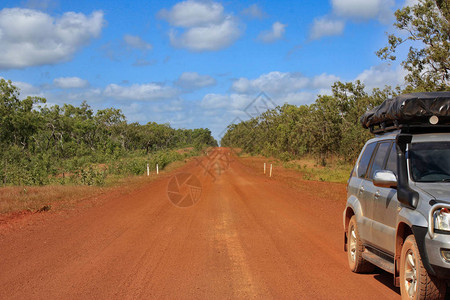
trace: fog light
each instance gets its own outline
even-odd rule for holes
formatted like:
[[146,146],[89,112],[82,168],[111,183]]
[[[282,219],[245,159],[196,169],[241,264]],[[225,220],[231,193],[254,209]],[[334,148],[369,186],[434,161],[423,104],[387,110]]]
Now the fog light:
[[441,251],[441,255],[445,262],[450,263],[450,250],[448,249],[442,249],[441,247],[440,253]]

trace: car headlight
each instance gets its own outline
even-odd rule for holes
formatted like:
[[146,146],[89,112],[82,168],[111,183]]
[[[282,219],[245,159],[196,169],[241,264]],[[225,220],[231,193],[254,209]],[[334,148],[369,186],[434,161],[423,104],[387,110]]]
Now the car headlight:
[[434,213],[434,230],[449,231],[450,234],[450,210],[447,208],[443,208],[436,210]]

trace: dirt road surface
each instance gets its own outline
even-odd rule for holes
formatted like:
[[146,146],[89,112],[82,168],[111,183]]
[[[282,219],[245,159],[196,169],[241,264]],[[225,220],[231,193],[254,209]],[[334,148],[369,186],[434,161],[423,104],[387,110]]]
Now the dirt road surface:
[[[106,195],[102,204],[68,211],[43,213],[32,217],[26,224],[20,223],[0,230],[0,299],[256,299],[400,299],[399,292],[392,284],[392,277],[385,272],[363,275],[351,273],[348,269],[346,255],[343,251],[342,214],[345,202],[345,185],[298,180],[293,172],[275,168],[273,179],[256,169],[229,154],[226,149],[218,148],[215,153],[199,161],[193,160],[177,171],[189,174],[198,179],[200,186],[182,184],[182,178],[177,181],[180,196],[191,195],[180,202],[169,201],[168,190],[177,189],[168,183],[175,173],[162,175],[161,178],[125,195],[118,193]],[[185,200],[183,209],[173,204],[181,205]]]

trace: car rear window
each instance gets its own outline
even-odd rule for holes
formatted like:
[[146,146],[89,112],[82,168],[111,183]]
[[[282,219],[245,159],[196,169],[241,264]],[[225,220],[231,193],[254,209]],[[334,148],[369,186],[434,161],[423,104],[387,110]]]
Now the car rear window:
[[359,162],[357,171],[358,177],[362,178],[366,176],[367,171],[372,155],[374,149],[376,145],[376,143],[372,143],[367,145],[363,153]]
[[370,178],[373,178],[374,173],[377,171],[383,170],[388,151],[389,151],[391,144],[390,142],[383,142],[381,143],[380,143],[376,151],[371,170]]
[[395,174],[397,175],[397,157],[396,144],[394,143],[391,149],[388,160],[387,159],[386,168],[384,169],[391,171]]

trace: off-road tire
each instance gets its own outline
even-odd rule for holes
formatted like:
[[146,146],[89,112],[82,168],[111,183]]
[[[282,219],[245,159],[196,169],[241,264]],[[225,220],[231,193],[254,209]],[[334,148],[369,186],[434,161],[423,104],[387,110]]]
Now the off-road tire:
[[348,227],[347,236],[347,248],[348,260],[349,266],[352,271],[356,273],[369,273],[374,271],[374,265],[365,260],[362,256],[362,254],[364,251],[364,247],[360,239],[356,221],[356,216],[352,216],[349,223]]
[[400,287],[402,299],[444,299],[446,290],[446,284],[444,281],[429,275],[423,265],[414,235],[409,235],[402,246],[400,261]]

